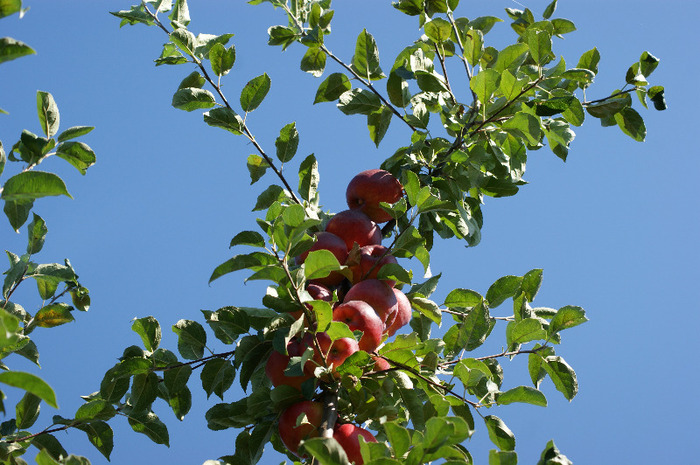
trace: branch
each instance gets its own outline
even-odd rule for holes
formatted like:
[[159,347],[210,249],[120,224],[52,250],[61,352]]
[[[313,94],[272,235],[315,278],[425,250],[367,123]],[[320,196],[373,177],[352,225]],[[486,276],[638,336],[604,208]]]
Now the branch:
[[193,369],[199,368],[201,366],[207,361],[211,359],[218,358],[224,358],[229,357],[235,354],[235,350],[217,354],[213,354],[209,356],[187,362],[184,362],[164,367],[159,367],[153,368],[153,371],[166,371],[174,369],[183,366],[190,365],[194,365]]
[[[281,172],[275,165],[273,161],[258,143],[246,124],[244,122],[242,126],[245,135],[268,164],[273,171],[279,178],[290,193],[294,202],[301,205],[301,202],[297,197],[286,179]],[[193,62],[197,65],[206,81],[214,88],[223,102],[225,107],[232,111],[234,111],[222,91],[221,88],[209,75],[201,60],[192,53],[188,53]],[[144,1],[144,6],[145,10],[154,21],[166,34],[170,35],[170,33],[157,17],[156,14],[152,13]]]
[[637,90],[637,86],[633,88],[629,89],[622,91],[621,91],[614,93],[607,97],[590,101],[586,102],[582,102],[582,106],[587,106],[592,104],[599,103],[618,96],[621,95],[633,92],[633,91]]

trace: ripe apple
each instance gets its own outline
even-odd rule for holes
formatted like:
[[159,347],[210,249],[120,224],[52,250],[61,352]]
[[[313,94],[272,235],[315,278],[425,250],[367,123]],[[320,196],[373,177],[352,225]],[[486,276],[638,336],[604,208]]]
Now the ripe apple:
[[384,324],[380,318],[371,306],[365,302],[358,300],[346,300],[344,303],[336,307],[333,311],[333,320],[346,323],[352,331],[358,330],[364,332],[358,344],[360,349],[369,352],[373,352],[379,346],[384,328]]
[[373,367],[373,370],[377,372],[380,371],[386,371],[392,368],[389,362],[385,359],[381,357],[376,356],[372,356],[373,360],[375,360],[375,363]]
[[[309,401],[302,401],[292,405],[283,411],[279,418],[278,427],[280,438],[286,447],[294,454],[298,456],[298,448],[299,450],[300,441],[319,436],[318,429],[322,421],[323,413],[323,404],[319,402]],[[302,414],[306,416],[306,420],[297,426],[297,421]]]
[[[359,257],[353,254],[349,255],[349,259],[346,263],[351,269],[353,277],[352,282],[356,284],[361,281],[367,279],[376,279],[378,275],[380,268],[386,264],[391,263],[397,264],[397,260],[394,256],[387,252],[387,248],[380,245],[369,245],[359,248]],[[392,280],[385,280],[385,282],[391,286],[397,284]]]
[[312,375],[317,367],[329,366],[335,373],[335,368],[339,367],[348,357],[359,350],[358,342],[354,339],[350,338],[340,338],[332,341],[326,332],[315,333],[321,352],[318,351],[313,342],[312,336],[308,333],[303,340],[304,344],[313,348],[314,352],[313,358],[306,363],[303,370],[307,374]]
[[[295,262],[300,265],[303,264],[310,252],[323,249],[328,250],[333,254],[341,265],[345,264],[348,254],[348,249],[343,239],[332,233],[323,231],[325,232],[317,232],[315,236],[316,240],[309,250],[296,257]],[[343,275],[337,272],[332,272],[326,277],[312,280],[312,282],[327,286],[334,286],[339,284],[344,279]]]
[[375,279],[367,279],[356,284],[344,295],[344,301],[360,300],[365,302],[372,307],[385,325],[390,325],[393,321],[394,315],[397,310],[398,303],[391,286],[383,281]]
[[275,350],[272,351],[266,363],[265,370],[267,377],[270,379],[273,386],[288,385],[300,390],[303,382],[313,377],[307,374],[296,376],[288,376],[284,373],[288,366],[291,357],[296,356],[301,356],[305,350],[306,346],[296,339],[291,339],[287,345],[287,349],[288,355],[285,355]]
[[375,244],[380,244],[382,239],[381,229],[371,220],[365,214],[358,210],[345,210],[334,215],[326,226],[326,232],[332,233],[338,236],[344,240],[348,251],[352,249],[354,244],[357,243],[359,247]]
[[397,299],[397,309],[396,316],[393,322],[386,330],[386,334],[390,337],[394,335],[396,331],[405,325],[411,320],[412,314],[412,309],[410,301],[402,291],[392,288],[393,291]]
[[361,172],[357,175],[349,182],[346,192],[346,197],[347,203],[350,209],[359,209],[371,219],[377,223],[383,223],[392,219],[391,215],[385,211],[379,206],[380,202],[386,202],[392,204],[398,201],[403,196],[403,187],[399,181],[393,175],[387,171],[379,169],[372,169]]
[[[313,300],[321,300],[331,302],[333,298],[333,294],[328,287],[325,286],[314,282],[307,284],[306,289],[309,293]],[[290,313],[294,318],[296,320],[300,318],[303,312],[302,310],[298,310]],[[306,306],[309,310],[313,310],[312,309],[311,305],[307,303]]]
[[364,465],[364,461],[362,457],[359,440],[359,436],[362,436],[365,442],[377,442],[377,441],[373,434],[367,430],[349,423],[341,424],[337,423],[334,429],[333,436],[345,451],[350,462],[356,465]]

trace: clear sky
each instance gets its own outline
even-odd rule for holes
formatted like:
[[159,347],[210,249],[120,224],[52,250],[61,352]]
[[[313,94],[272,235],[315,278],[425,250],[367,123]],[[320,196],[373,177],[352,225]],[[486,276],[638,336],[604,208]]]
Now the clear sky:
[[[530,154],[526,178],[530,183],[514,198],[486,199],[482,244],[470,249],[452,239],[434,247],[432,269],[443,274],[435,301],[457,286],[483,292],[497,277],[544,268],[544,282],[535,304],[556,308],[569,304],[585,307],[590,322],[564,333],[564,345],[557,351],[576,369],[581,393],[569,404],[547,380],[542,387],[550,402],[547,408],[511,405],[493,410],[515,431],[520,463],[535,463],[549,438],[576,463],[691,463],[696,460],[698,367],[697,360],[699,252],[697,117],[697,3],[688,1],[561,1],[556,16],[574,20],[579,30],[556,42],[555,49],[573,67],[581,54],[597,45],[601,54],[600,73],[587,98],[600,98],[623,85],[626,70],[645,49],[662,60],[650,80],[666,87],[667,112],[640,109],[649,130],[646,143],[635,142],[616,128],[603,128],[591,117],[579,128],[566,164],[545,148]],[[9,149],[25,128],[39,133],[34,100],[37,89],[52,92],[61,112],[62,129],[81,124],[97,127],[86,139],[99,158],[85,177],[55,156],[41,167],[61,174],[74,198],[50,198],[37,201],[35,211],[45,218],[50,231],[38,261],[59,263],[68,256],[92,295],[92,308],[69,325],[34,333],[43,367],[38,373],[57,390],[60,412],[45,406],[35,428],[49,425],[52,414],[71,415],[82,402],[79,396],[98,390],[100,380],[126,346],[141,342],[130,328],[132,318],[154,315],[163,326],[163,346],[175,351],[177,338],[168,328],[182,318],[203,321],[200,311],[229,305],[259,306],[265,283],[243,283],[243,272],[227,276],[207,286],[212,269],[232,255],[227,244],[238,231],[255,228],[252,205],[270,177],[251,187],[244,159],[255,150],[243,140],[203,124],[199,112],[186,113],[170,107],[172,94],[193,66],[153,67],[166,36],[159,30],[140,26],[121,28],[109,11],[129,8],[130,2],[73,0],[66,2],[26,0],[31,9],[20,21],[16,15],[2,20],[0,34],[27,42],[39,53],[0,66],[0,107],[11,113],[0,117],[0,140]],[[345,117],[331,103],[311,105],[319,80],[298,70],[302,47],[267,47],[267,27],[286,22],[281,11],[240,1],[209,1],[190,4],[193,32],[236,34],[237,61],[223,88],[235,99],[246,81],[267,71],[273,90],[248,120],[259,142],[270,151],[281,126],[295,120],[300,133],[299,157],[287,168],[294,174],[301,157],[314,152],[321,165],[321,203],[329,211],[345,210],[344,187],[356,172],[375,167],[411,137],[406,128],[394,123],[378,150],[368,138],[364,117]],[[193,374],[194,409],[180,424],[162,403],[155,406],[170,430],[170,449],[155,445],[116,418],[113,463],[198,464],[233,452],[234,431],[210,432],[203,413],[220,399],[203,397]],[[417,38],[417,21],[395,11],[386,0],[336,0],[333,33],[325,42],[339,57],[350,60],[356,37],[363,27],[376,37],[384,67],[389,69],[397,53]],[[548,2],[536,0],[472,2],[463,0],[457,15],[473,18],[484,14],[505,17],[504,8],[529,8],[539,15]],[[94,465],[107,463],[79,431],[57,435],[69,452],[89,457]],[[26,229],[15,235],[5,219],[0,219],[0,246],[19,253],[25,247]],[[525,358],[503,362],[509,387],[529,383]],[[490,444],[482,427],[468,445],[478,463],[486,463]],[[506,21],[486,35],[498,49],[514,38]],[[30,283],[15,298],[30,310],[40,304]],[[9,360],[14,369],[33,370],[20,359]],[[241,395],[240,389],[231,389],[224,398],[229,403]],[[280,463],[281,457],[271,452],[260,463]],[[19,394],[8,387],[8,407]],[[477,355],[497,352],[501,347],[485,347]],[[329,62],[326,73],[340,71]]]

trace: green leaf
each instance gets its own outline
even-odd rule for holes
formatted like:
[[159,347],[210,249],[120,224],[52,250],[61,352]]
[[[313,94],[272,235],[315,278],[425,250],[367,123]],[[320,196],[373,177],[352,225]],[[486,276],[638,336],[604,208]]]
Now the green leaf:
[[203,114],[204,122],[211,126],[221,128],[240,136],[245,130],[245,124],[242,118],[232,110],[226,107],[219,107],[211,110]]
[[40,327],[50,328],[74,321],[74,318],[71,313],[72,307],[64,303],[53,303],[55,304],[50,304],[43,307],[35,314],[33,324]]
[[544,368],[552,380],[557,390],[561,392],[567,400],[571,401],[575,397],[578,392],[578,384],[576,375],[573,369],[565,361],[562,357],[556,356],[549,356],[544,358]]
[[319,465],[335,465],[348,463],[348,459],[345,451],[341,445],[333,438],[326,438],[316,437],[305,440],[303,443],[302,449],[315,458]]
[[513,451],[515,447],[515,438],[512,432],[499,417],[492,415],[484,416],[484,419],[488,432],[490,440],[500,449],[504,451]]
[[545,64],[551,60],[552,56],[552,42],[550,34],[545,31],[539,30],[530,30],[527,35],[527,43],[529,47],[530,53],[534,61],[539,65]]
[[184,359],[195,360],[203,357],[207,338],[203,327],[195,321],[182,319],[177,322],[171,329],[178,335],[178,350]]
[[35,423],[39,416],[41,399],[37,396],[31,393],[27,392],[17,404],[15,408],[16,416],[16,427],[21,430],[30,428]]
[[582,55],[576,67],[576,68],[580,68],[590,70],[594,75],[598,73],[598,66],[600,59],[600,54],[597,48],[593,48]]
[[637,111],[629,107],[627,107],[614,114],[614,120],[623,132],[635,140],[641,142],[645,141],[646,133],[646,128],[642,117]]
[[483,31],[476,29],[471,29],[467,32],[467,36],[464,43],[464,55],[470,65],[474,66],[478,64],[484,53],[484,46]]
[[0,372],[0,382],[14,387],[22,389],[35,395],[43,400],[52,407],[57,408],[58,407],[53,389],[44,381],[40,378],[32,374],[23,372],[13,371]]
[[314,104],[322,102],[328,102],[337,100],[344,92],[351,90],[351,85],[347,76],[341,73],[332,73],[320,84],[315,96]]
[[317,195],[317,191],[320,179],[318,168],[318,163],[314,155],[310,154],[300,165],[299,170],[299,193],[302,198],[310,203]]
[[210,91],[202,89],[189,87],[191,88],[186,88],[180,89],[173,95],[172,104],[173,107],[190,112],[199,109],[210,108],[216,105],[216,101],[214,96]]
[[256,247],[265,247],[265,241],[262,235],[254,231],[242,231],[235,236],[231,241],[229,247],[233,247],[237,245],[246,245]]
[[180,82],[178,89],[191,88],[201,88],[206,84],[206,79],[197,71],[193,71]]
[[178,28],[173,31],[169,34],[170,40],[176,45],[184,52],[188,55],[192,56],[196,47],[196,39],[193,33],[187,30],[182,28]]
[[537,463],[537,465],[573,465],[573,463],[564,455],[559,451],[555,444],[553,440],[550,440],[541,454],[540,460]]
[[243,111],[248,112],[255,110],[262,102],[270,89],[271,82],[269,76],[265,73],[250,80],[244,87],[241,93],[240,99],[240,103]]
[[268,45],[282,45],[283,50],[293,43],[298,37],[296,33],[292,28],[283,26],[272,26],[267,31],[269,36]]
[[280,202],[288,198],[289,198],[287,192],[279,186],[274,184],[269,186],[258,196],[255,207],[254,206],[253,211],[258,211],[267,209],[276,202]]
[[43,218],[34,213],[33,216],[33,220],[28,226],[28,237],[27,254],[35,254],[41,251],[43,247],[48,229]]
[[235,378],[235,369],[232,363],[227,360],[216,358],[206,362],[200,375],[202,386],[207,395],[207,399],[213,393],[223,400],[224,392],[230,388]]
[[76,420],[87,423],[96,420],[108,420],[116,415],[116,409],[108,402],[102,399],[95,399],[80,406],[76,412],[75,417]]
[[576,29],[575,24],[571,21],[567,19],[560,18],[556,18],[551,21],[554,28],[554,34],[558,36],[575,31]]
[[527,44],[523,43],[518,43],[507,46],[499,52],[495,63],[492,68],[500,73],[507,69],[514,74],[526,58],[526,54],[529,49]]
[[168,369],[164,372],[163,381],[165,387],[171,395],[175,394],[186,388],[189,379],[193,371],[190,365],[179,365]]
[[654,86],[648,89],[648,94],[652,101],[656,110],[661,111],[667,109],[667,104],[664,95],[664,88],[661,86]]
[[558,0],[553,0],[545,9],[543,13],[543,18],[545,19],[549,19],[552,15],[556,9]]
[[[406,107],[410,101],[411,96],[408,82],[395,71],[392,71],[389,75],[387,82],[387,93],[392,104],[402,108]],[[348,91],[350,88],[350,84],[348,83]]]
[[37,111],[40,123],[43,130],[47,137],[50,138],[58,132],[60,121],[59,110],[51,94],[47,92],[37,91]]
[[449,308],[459,307],[466,308],[475,307],[483,302],[483,297],[475,291],[467,289],[457,288],[450,292],[447,296],[443,305],[447,306]]
[[157,320],[152,316],[136,319],[132,325],[132,329],[140,336],[146,350],[153,352],[158,348],[161,340],[161,328]]
[[74,426],[79,430],[84,431],[87,435],[88,439],[99,452],[109,460],[113,447],[113,431],[107,423],[103,421],[95,421],[88,424],[82,424]]
[[489,465],[517,465],[517,453],[514,451],[499,451],[494,449],[489,451]]
[[364,29],[358,36],[355,48],[355,53],[351,62],[351,66],[355,72],[364,78],[374,80],[384,77],[381,69],[379,65],[379,54],[376,42],[372,35]]
[[299,134],[296,128],[296,123],[293,122],[286,125],[281,129],[279,137],[275,141],[277,159],[284,163],[290,161],[296,153],[299,142]]
[[367,116],[367,123],[370,135],[370,139],[374,142],[376,147],[379,147],[380,142],[384,137],[390,125],[393,114],[392,110],[386,106],[382,106],[381,110],[373,112]]
[[428,318],[439,326],[441,323],[441,312],[438,305],[432,301],[426,298],[415,296],[410,298],[411,303],[412,307]]
[[41,171],[32,170],[20,173],[8,179],[3,188],[0,198],[6,201],[23,203],[41,197],[50,196],[65,195],[72,198],[67,189],[62,179],[55,174]]
[[489,303],[489,308],[494,308],[498,306],[507,299],[513,297],[520,286],[523,278],[515,276],[505,276],[495,281],[489,288],[486,295],[486,299]]
[[423,27],[426,35],[434,42],[439,43],[443,42],[449,39],[451,35],[452,31],[452,27],[449,21],[439,17],[425,23]]
[[483,103],[487,102],[498,87],[500,77],[500,73],[493,69],[485,69],[477,73],[470,82],[470,88],[476,94],[479,101]]
[[549,326],[549,333],[554,334],[562,330],[577,326],[589,320],[585,316],[585,312],[581,307],[573,306],[566,306],[561,308],[560,308],[552,319]]
[[317,47],[311,47],[307,50],[302,58],[300,65],[300,69],[311,74],[315,77],[319,77],[324,73],[327,58],[326,54],[320,47],[316,46]]
[[503,20],[497,17],[491,16],[482,16],[470,21],[469,25],[471,28],[480,30],[484,34],[488,33],[497,22],[503,22]]
[[37,53],[33,49],[26,44],[20,41],[18,41],[9,37],[2,37],[0,40],[0,63],[7,62],[24,56]]
[[67,140],[76,138],[89,133],[94,129],[94,127],[88,126],[75,126],[69,128],[62,132],[58,135],[57,140],[59,143]]
[[21,11],[21,7],[22,5],[21,0],[0,0],[0,18],[6,17],[13,14]]
[[190,22],[190,17],[188,5],[186,0],[175,0],[175,3],[171,12],[168,17],[171,21],[171,25],[174,27],[186,27]]
[[545,395],[540,391],[528,386],[518,386],[502,393],[497,396],[497,403],[500,405],[506,405],[517,402],[522,403],[527,403],[539,406],[546,407],[547,405],[547,401]]
[[473,350],[483,344],[486,338],[491,331],[495,322],[490,316],[486,306],[480,303],[474,307],[469,312],[464,318],[462,324],[453,326],[448,330],[444,337],[446,345],[446,352],[455,353],[463,349],[469,351]]
[[236,55],[236,51],[233,45],[227,48],[222,43],[215,43],[209,51],[209,59],[214,73],[218,76],[223,76],[229,73],[235,63]]
[[41,451],[36,457],[36,461],[38,465],[58,464],[59,463],[53,460],[61,460],[62,456],[67,458],[68,454],[58,440],[52,434],[44,434],[33,437],[30,443]]
[[353,89],[343,93],[339,98],[338,108],[346,115],[359,114],[369,115],[374,112],[381,109],[382,105],[381,101],[377,95],[367,90],[361,89]]
[[389,442],[394,452],[394,456],[401,457],[408,451],[411,445],[410,433],[407,429],[397,423],[391,421],[383,424],[383,427]]
[[545,339],[547,336],[547,332],[544,328],[542,322],[536,318],[526,318],[519,321],[513,321],[508,324],[506,333],[509,346],[528,342],[534,340]]
[[89,167],[95,164],[96,160],[95,152],[86,144],[82,142],[72,141],[60,143],[56,150],[56,155],[61,158],[67,161],[77,169],[80,173],[84,175]]
[[140,412],[136,413],[133,413],[127,418],[130,425],[135,432],[144,434],[156,444],[163,444],[169,447],[169,437],[166,425],[161,421],[155,413],[151,412]]
[[264,160],[261,156],[255,154],[251,154],[247,159],[247,166],[251,179],[251,185],[258,181],[265,173],[270,166],[268,162]]
[[341,265],[339,264],[338,260],[332,252],[324,249],[321,249],[310,252],[304,262],[304,275],[307,280],[323,278],[328,276],[331,272],[339,270]]

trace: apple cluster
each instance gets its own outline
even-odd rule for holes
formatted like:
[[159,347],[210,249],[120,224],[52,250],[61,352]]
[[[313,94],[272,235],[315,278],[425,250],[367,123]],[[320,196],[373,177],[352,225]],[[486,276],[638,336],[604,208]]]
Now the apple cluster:
[[[328,250],[351,271],[348,275],[335,271],[325,277],[308,281],[306,289],[313,299],[327,301],[333,306],[333,320],[343,322],[353,331],[362,331],[359,341],[354,338],[340,338],[332,341],[325,332],[308,332],[301,337],[290,340],[287,345],[287,355],[273,350],[266,364],[266,373],[274,386],[289,385],[301,390],[304,383],[317,383],[315,372],[318,367],[328,368],[333,373],[349,356],[358,351],[368,352],[375,360],[374,371],[390,369],[388,362],[374,353],[386,338],[392,336],[410,321],[412,311],[409,300],[392,279],[378,279],[380,269],[386,264],[397,263],[396,259],[385,246],[381,245],[382,231],[379,225],[391,220],[392,216],[379,206],[381,202],[392,204],[400,200],[403,195],[403,186],[392,174],[384,170],[374,169],[361,172],[352,179],[347,187],[346,198],[349,209],[336,214],[328,221],[324,230],[315,234],[315,241],[309,250],[295,258],[298,265],[302,265],[311,251]],[[297,453],[300,441],[318,434],[323,409],[322,404],[312,401],[304,401],[294,404],[282,413],[279,420],[279,435],[286,446],[293,454]],[[367,441],[376,441],[371,432],[351,424],[337,424],[333,435],[343,447],[351,461],[358,465],[363,463],[359,450],[359,435]],[[293,373],[288,368],[292,357],[300,357],[308,351],[314,353],[303,365],[302,369]],[[307,420],[298,424],[297,420],[303,414]],[[303,311],[292,315],[301,319]]]

